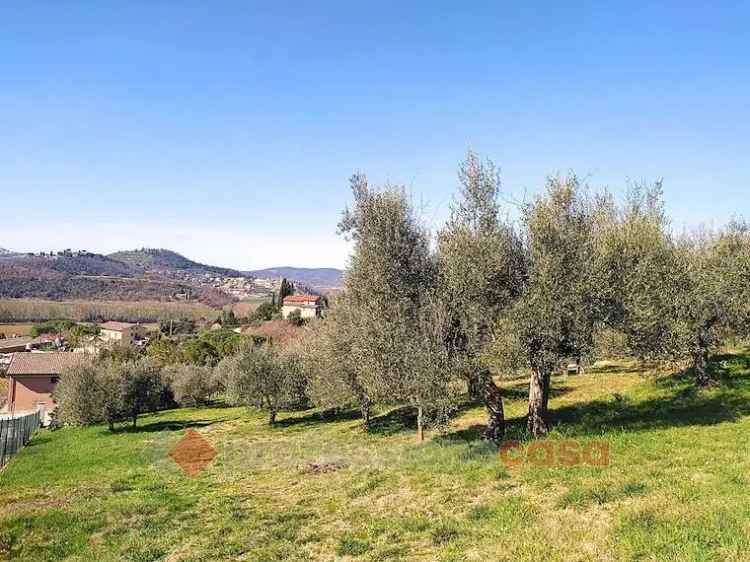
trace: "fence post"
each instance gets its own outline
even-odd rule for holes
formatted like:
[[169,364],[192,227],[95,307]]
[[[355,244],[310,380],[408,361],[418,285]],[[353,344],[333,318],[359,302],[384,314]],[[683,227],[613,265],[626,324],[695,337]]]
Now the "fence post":
[[[0,419],[0,467],[4,466],[5,462],[6,443],[7,437],[7,423],[5,419]],[[2,431],[5,430],[5,433]]]

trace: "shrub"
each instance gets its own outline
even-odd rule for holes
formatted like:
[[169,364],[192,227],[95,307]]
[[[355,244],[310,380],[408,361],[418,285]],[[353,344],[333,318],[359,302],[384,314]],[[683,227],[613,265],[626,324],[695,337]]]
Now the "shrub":
[[151,364],[160,367],[164,367],[168,365],[174,365],[182,363],[183,359],[179,344],[176,340],[165,337],[161,337],[150,343],[146,349],[146,356]]
[[264,321],[270,321],[278,310],[273,304],[269,302],[265,302],[258,306],[258,307],[254,312],[252,318],[253,320]]
[[225,388],[227,401],[231,404],[253,406],[267,410],[269,414],[269,423],[274,425],[278,412],[282,409],[295,408],[306,402],[305,393],[305,382],[299,358],[292,354],[281,354],[270,345],[258,346],[250,341],[244,341],[238,353],[223,360],[217,367],[218,375]]
[[181,357],[183,362],[198,365],[215,365],[219,358],[219,355],[212,345],[201,338],[195,338],[187,341],[180,346]]
[[220,359],[229,355],[236,353],[239,347],[242,336],[230,329],[222,329],[205,332],[198,338],[213,348],[215,356]]
[[160,371],[141,360],[124,362],[107,360],[92,364],[83,364],[70,368],[63,373],[54,394],[57,405],[56,422],[66,425],[89,425],[105,421],[112,431],[116,422],[128,419],[136,426],[138,416],[145,411],[154,411],[164,404],[165,390]]
[[59,319],[55,320],[50,320],[33,326],[30,330],[30,336],[37,337],[43,334],[52,334],[54,335],[61,334],[70,330],[77,325],[72,320],[64,319]]
[[301,314],[300,310],[296,309],[289,313],[287,317],[287,321],[294,326],[302,326],[305,322]]
[[104,397],[100,379],[96,367],[91,363],[84,363],[69,368],[62,374],[61,378],[54,391],[54,399],[57,404],[55,415],[56,422],[62,425],[88,425],[100,422],[104,420],[101,404]]
[[171,388],[175,401],[181,406],[194,406],[207,404],[216,390],[216,386],[213,375],[213,369],[208,367],[192,365],[182,365],[169,368],[164,373],[165,379]]

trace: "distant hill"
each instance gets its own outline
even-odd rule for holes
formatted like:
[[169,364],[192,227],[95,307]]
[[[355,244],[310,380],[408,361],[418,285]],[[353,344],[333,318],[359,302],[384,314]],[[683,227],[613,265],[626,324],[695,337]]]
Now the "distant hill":
[[256,277],[265,278],[273,278],[284,277],[293,281],[297,281],[314,289],[328,289],[341,288],[343,285],[343,271],[335,268],[302,268],[286,266],[282,266],[246,272]]
[[178,253],[165,249],[144,248],[136,250],[115,252],[106,257],[123,263],[142,272],[160,273],[169,272],[176,272],[213,274],[231,277],[242,277],[247,275],[237,270],[207,265],[193,261]]
[[257,293],[270,290],[268,284],[254,279],[259,278],[272,279],[284,277],[292,281],[300,292],[321,292],[342,287],[342,271],[334,268],[312,268],[278,267],[249,272],[201,264],[171,250],[143,248],[104,255],[81,251],[66,250],[42,253],[15,253],[0,249],[0,298],[39,298],[57,300],[127,300],[196,301],[213,306],[221,306]]
[[4,254],[0,256],[0,298],[40,298],[56,300],[77,299],[106,300],[150,300],[179,301],[188,298],[214,306],[221,306],[232,301],[227,295],[212,287],[197,285],[181,279],[173,279],[167,276],[147,273],[124,262],[99,254],[77,254],[48,255]]

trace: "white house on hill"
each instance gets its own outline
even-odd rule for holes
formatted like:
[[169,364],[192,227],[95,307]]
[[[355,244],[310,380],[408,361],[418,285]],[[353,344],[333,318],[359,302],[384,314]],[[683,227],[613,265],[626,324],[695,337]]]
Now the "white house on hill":
[[284,298],[281,310],[283,319],[287,319],[290,313],[296,310],[299,310],[302,318],[313,318],[321,315],[322,303],[322,298],[317,295],[291,295]]

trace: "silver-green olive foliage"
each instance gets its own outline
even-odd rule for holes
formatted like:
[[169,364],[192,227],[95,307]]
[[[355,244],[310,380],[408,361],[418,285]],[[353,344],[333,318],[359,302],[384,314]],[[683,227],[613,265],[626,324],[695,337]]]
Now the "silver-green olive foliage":
[[445,411],[456,387],[452,384],[453,370],[448,368],[448,355],[445,345],[444,307],[434,290],[435,266],[430,250],[429,234],[419,221],[403,189],[388,187],[381,191],[370,188],[364,176],[356,175],[351,180],[354,202],[352,208],[345,211],[339,227],[341,232],[355,243],[345,278],[345,294],[347,313],[333,317],[347,324],[337,332],[347,341],[341,347],[347,351],[349,357],[341,363],[349,367],[339,372],[345,377],[355,394],[365,394],[369,401],[385,404],[409,404],[417,409],[420,420],[426,412]]
[[511,306],[521,293],[525,272],[525,262],[521,240],[509,223],[501,220],[498,199],[500,191],[500,178],[494,165],[490,160],[482,161],[471,150],[459,169],[459,194],[453,206],[451,220],[438,234],[437,253],[437,291],[443,301],[449,305],[448,327],[449,347],[453,352],[454,364],[468,383],[471,397],[484,400],[489,416],[486,437],[492,440],[500,439],[504,430],[504,419],[502,398],[483,360],[501,312]]
[[526,277],[521,294],[513,306],[501,317],[495,333],[494,354],[497,364],[510,368],[524,367],[530,370],[528,429],[534,435],[544,434],[549,428],[548,404],[551,373],[569,358],[579,359],[590,354],[594,343],[594,333],[604,317],[603,288],[604,280],[597,260],[597,247],[603,234],[608,214],[607,199],[592,198],[575,175],[565,177],[549,179],[544,193],[525,206],[522,221],[522,232],[525,248]]

